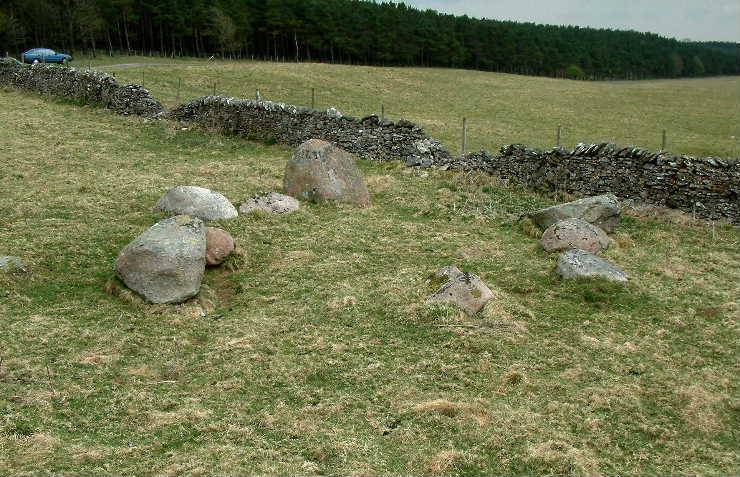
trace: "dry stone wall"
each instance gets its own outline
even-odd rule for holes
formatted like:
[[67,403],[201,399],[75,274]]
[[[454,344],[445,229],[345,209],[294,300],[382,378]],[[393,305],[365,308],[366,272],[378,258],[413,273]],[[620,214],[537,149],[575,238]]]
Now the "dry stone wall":
[[622,147],[607,143],[579,144],[572,150],[557,148],[546,150],[528,148],[522,145],[511,145],[502,147],[499,155],[494,156],[484,150],[434,164],[441,169],[472,171],[485,171],[515,183],[520,183],[536,189],[549,190],[563,190],[579,196],[588,196],[611,192],[621,198],[678,209],[709,219],[730,218],[736,223],[740,222],[738,210],[738,195],[740,191],[740,164],[737,159],[713,158],[700,158],[689,156],[675,156],[665,152],[652,152],[644,148]]
[[194,99],[165,114],[165,108],[141,86],[132,84],[121,85],[105,73],[48,65],[27,66],[11,59],[0,59],[0,86],[9,86],[104,104],[118,113],[171,118],[180,121],[194,122],[261,140],[269,140],[296,146],[309,139],[324,139],[365,159],[400,160],[410,166],[438,168],[443,170],[484,171],[512,182],[543,190],[563,190],[576,195],[589,196],[611,192],[621,198],[684,210],[703,218],[729,218],[739,224],[740,164],[738,159],[679,156],[633,147],[622,147],[609,143],[580,144],[571,150],[560,148],[541,150],[518,145],[503,146],[497,156],[483,150],[460,157],[453,156],[442,144],[426,135],[422,128],[406,121],[391,122],[373,115],[361,119],[343,115],[334,109],[322,111],[277,102],[210,96]]
[[580,144],[571,150],[560,148],[541,150],[518,145],[503,146],[497,156],[485,151],[468,154],[462,157],[454,156],[435,140],[425,135],[422,128],[407,122],[382,121],[376,115],[360,119],[344,116],[334,110],[321,111],[275,102],[237,99],[219,96],[209,96],[190,101],[169,113],[171,118],[183,121],[192,121],[260,139],[271,139],[284,144],[298,145],[307,139],[318,138],[332,142],[361,157],[384,160],[400,160],[411,166],[467,171],[484,171],[512,182],[543,190],[564,190],[575,195],[588,196],[611,192],[621,198],[684,210],[703,218],[730,218],[737,223],[740,219],[738,211],[738,195],[740,191],[740,166],[737,159],[699,158],[688,156],[673,156],[666,152],[654,152],[633,146],[623,147],[608,143]]
[[46,64],[26,65],[10,58],[1,58],[0,63],[0,86],[6,86],[80,100],[85,102],[102,104],[120,114],[128,115],[155,116],[163,113],[165,109],[144,87],[134,84],[120,84],[110,75],[97,71],[84,71],[71,67]]
[[451,158],[451,154],[438,142],[427,136],[422,128],[406,121],[394,122],[380,119],[373,115],[361,119],[343,115],[334,109],[323,111],[275,102],[233,98],[221,96],[209,96],[192,100],[171,111],[167,117],[182,121],[191,121],[263,140],[273,140],[279,143],[297,146],[309,139],[323,139],[365,159],[402,160],[416,164],[425,164],[430,166],[434,163]]

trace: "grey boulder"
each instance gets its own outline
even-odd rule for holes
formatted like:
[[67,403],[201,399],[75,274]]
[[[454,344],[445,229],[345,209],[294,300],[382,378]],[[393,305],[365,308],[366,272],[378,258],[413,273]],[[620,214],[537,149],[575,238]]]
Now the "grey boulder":
[[435,273],[435,277],[439,279],[447,279],[447,282],[433,295],[427,299],[427,303],[436,302],[450,302],[455,304],[464,310],[468,315],[472,316],[482,309],[487,302],[493,297],[493,294],[486,284],[474,273],[468,273],[460,271],[457,267],[451,266],[440,268]]
[[196,295],[199,291],[205,268],[206,256],[206,236],[204,224],[199,218],[182,215],[159,221],[127,245],[121,252],[116,262],[116,273],[126,286],[140,294],[150,303],[180,303]]
[[301,144],[286,166],[284,178],[284,189],[287,194],[302,200],[317,202],[328,200],[363,205],[370,204],[370,197],[365,183],[352,155],[346,151],[323,140],[312,139]]
[[593,253],[597,253],[607,249],[609,244],[609,239],[606,233],[600,228],[581,219],[573,218],[559,221],[547,228],[543,234],[540,241],[543,248],[549,252],[573,249],[581,249]]
[[624,282],[628,281],[629,276],[610,261],[581,249],[573,249],[561,254],[557,263],[556,272],[564,278],[569,279],[596,277],[600,277],[612,281]]
[[169,189],[160,199],[155,206],[153,210],[182,215],[188,215],[199,218],[205,221],[209,221],[234,218],[238,216],[237,210],[226,197],[216,191],[195,186],[176,186]]
[[275,192],[271,192],[266,194],[256,196],[243,203],[239,208],[239,212],[244,214],[259,210],[272,213],[286,213],[299,210],[300,206],[300,202],[296,199],[287,195],[281,194]]
[[613,193],[581,199],[531,212],[527,215],[544,230],[562,219],[579,218],[599,227],[608,233],[614,232],[619,223],[621,209],[617,198]]

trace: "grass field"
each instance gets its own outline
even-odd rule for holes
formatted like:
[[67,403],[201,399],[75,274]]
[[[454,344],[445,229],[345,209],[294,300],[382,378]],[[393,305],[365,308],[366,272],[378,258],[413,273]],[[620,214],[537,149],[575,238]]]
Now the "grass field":
[[495,152],[500,146],[517,142],[544,148],[555,146],[557,127],[562,125],[562,144],[569,147],[581,142],[608,141],[623,145],[635,145],[656,150],[661,148],[663,128],[667,131],[667,149],[675,153],[705,156],[739,157],[740,77],[628,82],[585,82],[461,70],[418,68],[383,68],[301,63],[236,62],[130,57],[101,57],[94,61],[80,59],[76,66],[109,64],[174,63],[169,66],[105,68],[120,80],[143,83],[158,98],[170,107],[177,104],[177,84],[181,81],[181,101],[210,94],[216,93],[253,99],[257,88],[264,99],[311,106],[311,88],[316,88],[316,108],[336,107],[347,114],[359,116],[380,112],[383,103],[386,116],[392,119],[407,119],[424,126],[429,133],[446,144],[452,152],[459,153],[461,145],[462,117],[469,120],[469,150],[483,149]]
[[[278,190],[289,150],[166,123],[119,117],[106,110],[6,90],[0,92],[0,180],[0,255],[20,255],[31,273],[0,276],[0,475],[599,475],[731,475],[738,469],[738,239],[736,227],[695,222],[680,214],[628,211],[606,255],[634,277],[624,286],[595,281],[561,281],[552,273],[557,256],[544,254],[519,220],[522,213],[557,200],[503,187],[490,177],[408,169],[393,163],[361,162],[374,204],[368,208],[306,204],[300,212],[285,216],[252,215],[221,223],[236,238],[242,259],[231,270],[208,270],[200,298],[181,306],[147,305],[113,280],[113,263],[121,248],[161,217],[150,209],[166,188],[182,183],[214,188],[237,203],[262,190]],[[469,319],[450,307],[425,305],[430,271],[453,263],[484,278],[497,295],[480,316]],[[275,99],[299,102],[287,84],[308,85],[301,69],[321,69],[332,88],[347,84],[340,97],[355,97],[380,69],[275,64],[270,76],[263,74],[271,65],[255,63],[253,75]],[[377,91],[396,95],[409,116],[448,132],[442,118],[453,102],[441,98],[423,99],[416,86],[422,76],[442,77],[446,72],[414,70],[409,78],[376,83]],[[513,104],[508,111],[520,119],[501,126],[501,141],[526,122]],[[358,114],[375,93],[337,106]],[[577,95],[574,84],[528,78]],[[652,83],[618,86],[642,91],[663,86]],[[165,69],[159,83],[152,77],[152,91],[163,96]],[[606,84],[584,84],[584,92],[605,91]],[[518,78],[493,74],[497,81],[514,85]],[[184,67],[167,75],[194,73]],[[231,65],[218,65],[228,77]]]

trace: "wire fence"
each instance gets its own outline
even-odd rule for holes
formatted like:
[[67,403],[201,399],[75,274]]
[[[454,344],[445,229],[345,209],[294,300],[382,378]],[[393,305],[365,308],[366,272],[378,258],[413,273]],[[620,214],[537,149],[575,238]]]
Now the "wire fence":
[[[172,105],[178,105],[189,97],[226,94],[228,87],[216,79],[206,77],[187,84],[184,78],[179,76],[171,76],[163,79],[160,75],[149,75],[143,67],[136,75],[121,71],[121,77],[140,84],[145,87],[156,87],[158,94],[165,92],[164,97]],[[491,136],[490,124],[466,115],[455,119],[450,117],[445,121],[444,132],[439,132],[440,127],[431,126],[437,136],[451,148],[464,154],[478,148],[491,150],[503,144],[517,141],[503,140],[494,147],[494,141],[486,138]],[[535,142],[541,147],[566,147],[566,142],[572,146],[582,141],[591,140],[595,142],[616,142],[622,144],[635,144],[654,150],[666,151],[671,144],[669,130],[665,128],[658,129],[651,140],[649,131],[632,140],[627,136],[608,138],[585,138],[581,132],[579,138],[572,134],[574,128],[567,125],[557,124],[549,132],[540,126],[534,126],[538,131],[535,135],[539,140]],[[328,92],[322,92],[316,87],[307,88],[304,101],[296,101],[293,93],[293,103],[306,105],[314,109],[324,107],[342,107],[336,96]],[[389,112],[386,102],[379,98],[377,111],[373,112],[383,120],[387,118]],[[398,117],[403,118],[409,116],[412,121],[430,129],[423,119],[413,118],[414,111],[396,111]],[[254,98],[258,100],[271,99],[267,89],[263,88],[254,88]],[[250,56],[239,58],[220,58],[238,60],[275,61],[275,58]],[[730,150],[737,149],[737,137],[729,137],[735,147],[724,147]],[[239,97],[252,97],[242,89]],[[520,142],[532,143],[531,127],[529,139]],[[94,69],[92,63],[85,65],[88,70]],[[151,52],[151,56],[158,56],[155,52]],[[112,76],[117,77],[116,72],[111,72]],[[458,122],[459,126],[455,127],[454,122]]]

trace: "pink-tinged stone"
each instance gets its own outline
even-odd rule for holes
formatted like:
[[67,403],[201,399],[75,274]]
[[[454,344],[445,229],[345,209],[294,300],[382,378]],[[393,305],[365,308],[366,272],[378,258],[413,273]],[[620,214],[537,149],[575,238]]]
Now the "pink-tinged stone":
[[559,221],[548,227],[543,234],[541,240],[541,244],[545,250],[549,252],[576,249],[580,249],[592,253],[597,253],[608,248],[609,241],[608,237],[604,231],[598,227],[584,220],[574,218]]
[[370,202],[368,190],[359,170],[356,166],[354,156],[342,149],[326,141],[316,139],[312,139],[301,144],[286,166],[284,178],[285,193],[300,200],[318,202],[329,200],[367,206]]
[[206,230],[206,264],[210,266],[220,265],[233,251],[235,247],[235,242],[231,235],[226,231],[220,228],[208,227]]

